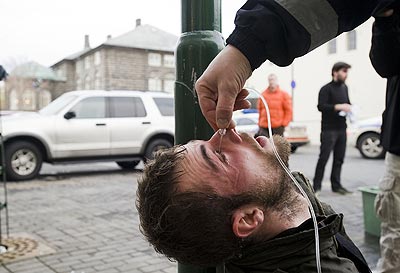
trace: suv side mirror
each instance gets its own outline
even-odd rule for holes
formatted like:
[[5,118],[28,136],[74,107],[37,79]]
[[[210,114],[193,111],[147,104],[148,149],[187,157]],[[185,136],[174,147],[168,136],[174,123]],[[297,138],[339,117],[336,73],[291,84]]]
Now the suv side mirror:
[[68,120],[76,117],[76,113],[72,111],[71,112],[67,112],[64,116],[64,118]]

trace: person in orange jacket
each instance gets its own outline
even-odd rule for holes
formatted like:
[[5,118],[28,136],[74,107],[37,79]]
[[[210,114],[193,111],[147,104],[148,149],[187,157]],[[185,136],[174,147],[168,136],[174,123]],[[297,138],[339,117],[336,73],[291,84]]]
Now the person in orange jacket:
[[[268,77],[269,85],[267,89],[261,94],[267,102],[269,108],[271,120],[272,134],[275,134],[283,136],[285,128],[290,122],[292,119],[292,105],[291,98],[287,92],[283,90],[281,90],[278,84],[278,80],[276,74],[270,74]],[[259,127],[259,131],[257,135],[261,135],[269,137],[268,128],[268,122],[267,113],[263,103],[262,103],[261,99],[258,99],[259,122],[258,123]]]

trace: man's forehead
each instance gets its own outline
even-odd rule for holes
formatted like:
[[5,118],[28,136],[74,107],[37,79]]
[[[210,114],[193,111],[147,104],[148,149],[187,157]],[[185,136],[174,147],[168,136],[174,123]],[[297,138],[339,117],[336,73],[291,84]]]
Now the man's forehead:
[[187,148],[185,149],[191,148],[195,148],[199,146],[203,143],[203,144],[207,141],[201,140],[190,140],[190,141],[183,145],[183,147]]

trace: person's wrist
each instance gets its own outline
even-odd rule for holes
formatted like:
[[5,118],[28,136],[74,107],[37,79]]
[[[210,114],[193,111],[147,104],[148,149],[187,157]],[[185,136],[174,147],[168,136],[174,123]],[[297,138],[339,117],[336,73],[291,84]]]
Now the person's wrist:
[[243,53],[238,49],[234,46],[229,44],[226,46],[226,50],[230,51],[235,57],[236,61],[236,66],[237,64],[239,69],[238,71],[238,75],[240,78],[241,84],[243,87],[246,81],[252,74],[252,69],[249,61]]

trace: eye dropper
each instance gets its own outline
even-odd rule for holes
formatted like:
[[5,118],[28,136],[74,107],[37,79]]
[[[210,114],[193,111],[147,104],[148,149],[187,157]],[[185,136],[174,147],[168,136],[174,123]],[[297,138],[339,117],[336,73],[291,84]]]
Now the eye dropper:
[[226,134],[226,130],[225,128],[223,129],[219,129],[218,132],[220,136],[220,140],[219,144],[218,153],[221,153],[222,140],[224,135]]

